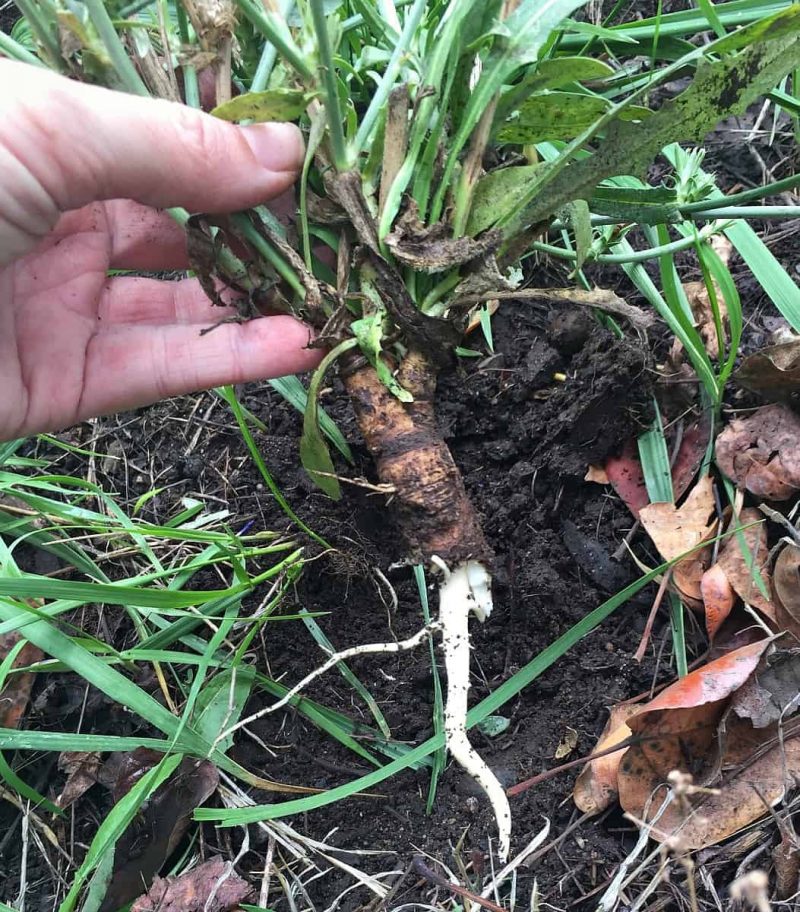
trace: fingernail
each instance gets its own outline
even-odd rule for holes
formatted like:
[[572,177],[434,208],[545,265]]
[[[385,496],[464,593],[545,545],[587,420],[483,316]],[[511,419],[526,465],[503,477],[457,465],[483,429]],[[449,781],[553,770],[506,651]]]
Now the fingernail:
[[265,123],[247,126],[242,128],[245,137],[255,156],[262,166],[271,171],[297,171],[302,167],[305,151],[302,134],[298,127],[290,123]]

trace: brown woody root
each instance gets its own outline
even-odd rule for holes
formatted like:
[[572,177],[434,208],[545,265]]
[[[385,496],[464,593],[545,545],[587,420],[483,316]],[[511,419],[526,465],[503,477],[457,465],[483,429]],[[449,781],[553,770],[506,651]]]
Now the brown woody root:
[[413,560],[428,563],[435,554],[451,568],[471,558],[490,565],[493,554],[484,537],[477,515],[467,495],[461,474],[436,425],[434,411],[436,372],[431,362],[420,352],[410,351],[399,367],[398,382],[415,397],[412,403],[402,404],[381,382],[372,366],[353,360],[342,364],[343,381],[352,401],[358,425],[376,465],[380,481],[395,488],[394,503]]

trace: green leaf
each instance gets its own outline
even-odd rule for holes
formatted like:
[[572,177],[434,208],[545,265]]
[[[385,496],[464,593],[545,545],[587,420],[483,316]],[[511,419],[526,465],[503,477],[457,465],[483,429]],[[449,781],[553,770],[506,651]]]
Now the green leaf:
[[702,140],[710,129],[724,117],[744,112],[751,103],[770,90],[788,73],[800,65],[800,40],[794,35],[752,45],[738,55],[700,64],[694,81],[683,93],[666,103],[642,123],[614,121],[593,155],[554,169],[549,180],[546,174],[533,180],[523,192],[532,201],[527,205],[507,212],[500,222],[509,238],[547,218],[568,202],[577,198],[588,199],[602,180],[616,175],[643,172],[663,147],[675,141]]
[[413,396],[399,384],[393,375],[382,355],[381,343],[383,336],[383,326],[384,316],[383,312],[378,312],[359,319],[351,324],[351,328],[362,351],[375,369],[382,383],[402,402],[413,402]]
[[572,227],[575,239],[576,257],[576,269],[580,269],[590,252],[592,243],[592,230],[590,208],[584,200],[576,200],[564,207],[562,211],[566,222]]
[[309,386],[306,408],[303,423],[303,431],[300,442],[300,454],[302,465],[315,485],[335,501],[341,500],[341,491],[329,449],[320,429],[318,415],[318,398],[320,385],[330,365],[343,353],[357,344],[355,340],[349,339],[337,346],[324,358],[315,371]]
[[497,737],[508,729],[510,725],[510,719],[500,715],[490,715],[476,724],[477,730],[488,737]]
[[498,214],[513,207],[515,199],[519,199],[519,192],[528,185],[532,177],[542,168],[540,164],[509,167],[490,172],[479,180],[475,188],[466,233],[471,236],[476,236],[491,226],[497,220]]
[[535,70],[529,74],[518,84],[509,88],[502,96],[499,102],[495,122],[501,122],[533,93],[579,82],[606,79],[614,75],[614,70],[604,62],[586,57],[560,57],[540,61]]
[[312,95],[303,91],[291,89],[274,89],[264,91],[247,93],[233,98],[211,110],[212,115],[227,121],[251,120],[255,122],[276,121],[291,121],[297,119],[305,110]]
[[[256,671],[253,667],[242,664],[235,668],[225,670],[216,675],[203,686],[197,698],[192,724],[194,730],[210,743],[214,743],[220,732],[236,724],[240,717],[255,680]],[[218,742],[217,749],[226,754],[233,742],[233,734]]]
[[668,188],[646,188],[640,189],[620,187],[598,187],[590,201],[590,209],[594,213],[611,217],[623,222],[655,225],[676,221],[680,216],[677,198],[675,192]]
[[[308,394],[300,379],[294,374],[268,381],[271,386],[288,402],[301,413],[304,413],[307,406]],[[321,407],[318,411],[319,424],[322,431],[350,464],[354,463],[352,452],[339,427]]]
[[[498,141],[519,144],[531,144],[547,140],[564,140],[573,138],[588,128],[600,117],[611,109],[612,105],[607,99],[594,95],[560,92],[550,92],[528,98],[505,124],[498,130],[496,137]],[[619,113],[620,120],[640,121],[653,114],[647,107],[631,105]]]

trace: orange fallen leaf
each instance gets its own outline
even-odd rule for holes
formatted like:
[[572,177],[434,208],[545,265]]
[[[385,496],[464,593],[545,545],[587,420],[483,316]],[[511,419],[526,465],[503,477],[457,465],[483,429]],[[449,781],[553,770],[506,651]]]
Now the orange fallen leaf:
[[[696,774],[703,764],[714,766],[717,729],[732,694],[746,682],[758,666],[763,655],[772,642],[771,637],[733,651],[688,674],[666,689],[638,712],[629,718],[627,723],[633,735],[641,738],[629,747],[620,765],[617,781],[622,808],[641,820],[654,790],[666,782],[670,772],[676,769]],[[659,828],[670,833],[679,822],[679,808],[674,807],[667,810],[659,822]]]
[[[657,823],[658,830],[667,835],[680,834],[681,844],[688,850],[696,850],[716,844],[739,832],[766,814],[768,806],[773,806],[784,797],[787,782],[800,777],[800,737],[786,736],[782,745],[777,736],[777,727],[768,732],[754,730],[741,720],[734,719],[728,727],[724,755],[717,763],[727,771],[721,786],[711,793],[701,794],[691,800],[691,812],[687,815],[673,804]],[[654,838],[661,839],[659,832],[654,832]],[[774,745],[765,751],[765,743]]]
[[[712,480],[708,475],[699,480],[680,507],[667,503],[650,504],[640,510],[640,520],[664,560],[676,560],[714,535],[717,525],[716,518],[711,518],[715,508]],[[673,580],[680,593],[699,605],[701,599],[700,580],[707,565],[707,555],[703,549],[687,556],[673,566]]]
[[729,615],[735,604],[735,593],[724,570],[719,564],[715,564],[705,572],[701,579],[700,586],[705,615],[706,628],[710,641],[714,638],[725,620]]
[[[577,806],[583,813],[598,814],[607,809],[618,798],[617,779],[618,770],[626,748],[589,761],[576,779],[572,798]],[[608,721],[592,753],[604,751],[624,741],[632,735],[626,723],[627,719],[641,710],[641,706],[630,703],[624,703],[611,707]]]
[[790,498],[800,490],[800,418],[788,407],[777,404],[761,407],[746,418],[733,420],[720,434],[716,442],[716,458],[720,469],[740,486],[761,497],[771,500],[784,500]]
[[762,594],[757,581],[758,574],[767,592],[771,593],[771,575],[769,569],[769,551],[767,545],[766,528],[763,515],[755,508],[744,508],[739,515],[739,525],[745,527],[728,535],[720,551],[717,564],[724,572],[733,588],[742,600],[756,608],[773,622],[777,619],[775,608],[771,601]]

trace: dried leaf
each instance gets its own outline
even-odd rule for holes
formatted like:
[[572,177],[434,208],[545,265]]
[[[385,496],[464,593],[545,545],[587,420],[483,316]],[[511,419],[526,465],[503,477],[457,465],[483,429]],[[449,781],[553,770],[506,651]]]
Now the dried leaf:
[[[17,728],[28,706],[35,676],[32,672],[10,673],[0,694],[0,727],[9,728]],[[20,668],[39,662],[44,656],[42,651],[27,641],[21,647],[17,645],[25,639],[20,633],[13,631],[0,636],[0,661],[5,660],[13,649],[18,649],[12,668]]]
[[554,754],[554,759],[560,760],[568,756],[574,751],[577,746],[578,740],[578,733],[574,728],[567,726],[564,733],[561,738]]
[[765,348],[745,358],[735,377],[740,384],[748,389],[764,394],[769,398],[785,398],[797,393],[800,388],[800,338]]
[[94,785],[98,782],[98,772],[101,761],[100,752],[64,752],[59,756],[58,767],[69,776],[60,794],[55,800],[55,804],[62,809],[66,809]]
[[718,564],[725,573],[732,587],[743,601],[755,607],[764,615],[775,622],[776,618],[775,607],[761,591],[756,578],[757,572],[766,591],[771,593],[771,579],[769,569],[769,554],[766,538],[766,529],[762,514],[754,508],[744,508],[739,515],[739,525],[746,527],[729,535],[719,553]]
[[392,90],[389,95],[384,136],[383,155],[379,195],[379,213],[383,212],[385,202],[392,184],[406,157],[408,142],[410,99],[407,84],[403,83]]
[[796,633],[800,633],[800,547],[792,544],[787,544],[780,553],[775,563],[773,573],[773,592],[777,607],[782,610],[779,614],[780,619],[779,627],[784,627]]
[[[649,500],[638,454],[637,440],[629,440],[624,446],[619,456],[608,459],[605,465],[605,469],[612,486],[634,516],[638,519],[640,509],[648,504]],[[690,486],[703,459],[708,444],[710,423],[704,416],[685,429],[672,470],[672,478],[673,490],[676,498],[680,498]]]
[[[216,790],[219,778],[216,768],[208,761],[186,757],[171,777],[157,790],[118,841],[114,858],[114,870],[100,912],[114,912],[141,894],[143,885],[148,886],[181,840],[189,825],[193,811]],[[115,801],[119,801],[143,775],[159,762],[162,755],[146,749],[139,749],[126,754],[112,754],[98,776],[111,789]]]
[[222,858],[217,857],[201,864],[176,878],[156,878],[146,895],[140,897],[132,906],[131,912],[233,912],[244,902],[253,898],[254,892],[248,883],[236,874]]
[[704,573],[700,583],[700,587],[704,610],[706,627],[709,639],[713,640],[723,623],[727,618],[735,605],[736,595],[724,570],[719,564],[715,564]]
[[[690,673],[665,690],[627,722],[632,733],[641,737],[627,751],[619,767],[618,783],[621,806],[641,820],[654,789],[666,782],[670,772],[677,769],[697,776],[714,768],[718,758],[714,749],[718,726],[731,697],[752,675],[773,639],[769,638],[739,648]],[[659,839],[685,822],[682,807],[673,802],[663,815],[653,836]],[[707,844],[705,831],[697,832],[702,844]]]
[[[714,535],[717,525],[716,519],[711,517],[714,512],[713,481],[708,475],[700,479],[681,506],[677,507],[670,503],[658,503],[650,504],[640,510],[640,519],[664,560],[675,560]],[[695,552],[674,565],[672,572],[673,581],[679,592],[697,603],[701,601],[700,581],[706,566],[707,555],[703,552]]]
[[[784,797],[786,786],[800,775],[800,740],[796,737],[787,737],[781,746],[777,737],[777,730],[753,730],[746,721],[735,719],[728,726],[725,752],[719,764],[722,769],[728,771],[717,792],[710,794],[701,794],[691,800],[691,813],[687,816],[673,807],[659,820],[658,827],[668,833],[679,832],[682,845],[690,850],[703,848],[717,843],[739,832],[766,814],[768,806],[773,806]],[[770,744],[774,745],[765,751],[764,746]]]
[[[617,775],[626,747],[618,751],[590,761],[583,769],[577,778],[572,796],[577,807],[584,813],[598,814],[607,809],[618,798]],[[611,708],[608,721],[592,753],[598,753],[624,741],[631,736],[631,731],[626,722],[633,715],[641,711],[642,706],[631,703],[623,703]]]
[[796,837],[787,827],[782,833],[781,841],[773,850],[772,855],[775,872],[775,889],[776,899],[784,901],[797,894],[800,877],[800,850]]
[[382,304],[413,347],[422,351],[436,364],[443,364],[450,358],[452,350],[462,341],[463,328],[448,320],[432,317],[421,312],[412,299],[402,278],[395,268],[371,251],[362,249],[356,260],[356,268],[360,270],[360,280],[373,286]]
[[798,710],[797,698],[800,693],[800,650],[777,650],[764,658],[753,676],[734,694],[731,703],[733,709],[739,717],[749,719],[754,728],[765,728],[775,722],[787,719]]
[[606,485],[610,483],[606,467],[597,465],[589,465],[585,476],[584,477],[584,481]]
[[733,420],[716,440],[716,458],[720,469],[740,486],[761,497],[771,500],[785,500],[795,495],[800,488],[800,418],[786,406],[775,404],[760,408],[746,418]]
[[454,238],[450,226],[442,222],[427,227],[420,221],[416,204],[412,200],[406,210],[395,223],[394,229],[386,238],[387,245],[400,262],[413,268],[428,273],[435,273],[468,263],[495,251],[499,246],[502,236],[498,230],[485,231],[478,239],[465,236]]
[[617,494],[623,501],[636,519],[640,519],[640,510],[648,504],[649,500],[641,464],[639,460],[636,440],[629,440],[624,445],[619,455],[610,458],[605,462],[605,467],[609,480]]

